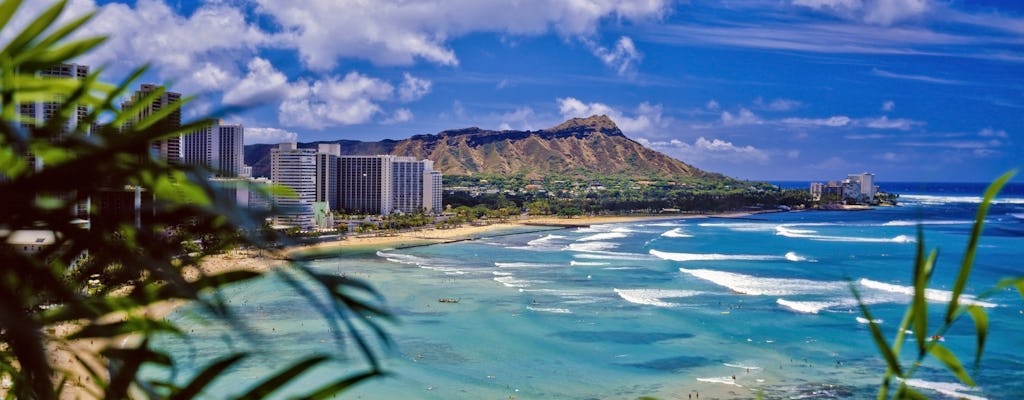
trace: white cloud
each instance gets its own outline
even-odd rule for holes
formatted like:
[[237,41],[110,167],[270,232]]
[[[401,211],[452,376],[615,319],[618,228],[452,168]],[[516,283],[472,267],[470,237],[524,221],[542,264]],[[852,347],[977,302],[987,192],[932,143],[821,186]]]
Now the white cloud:
[[246,127],[244,130],[244,140],[245,144],[251,144],[264,143],[273,144],[297,141],[298,135],[294,132],[289,131],[277,128],[267,127]]
[[407,102],[418,100],[430,92],[432,86],[432,82],[428,80],[415,77],[408,73],[403,73],[403,81],[400,85],[398,91],[400,101]]
[[871,118],[860,121],[864,126],[875,129],[886,129],[909,130],[915,126],[924,124],[921,122],[902,118],[890,119],[886,116],[882,116],[877,118]]
[[890,100],[886,100],[888,101],[883,102],[881,109],[884,112],[890,112],[895,110],[895,105],[894,101]]
[[755,105],[763,109],[766,109],[772,111],[790,111],[803,105],[801,102],[796,100],[780,98],[772,100],[771,102],[765,102],[762,98],[758,97],[754,102]]
[[370,121],[373,116],[382,110],[378,102],[392,97],[394,90],[392,85],[382,80],[366,76],[356,72],[350,72],[343,78],[332,77],[311,82],[302,80],[290,85],[286,99],[280,104],[278,118],[281,125],[321,129],[328,126],[360,124]]
[[712,111],[716,111],[720,109],[720,105],[716,100],[712,99],[705,104],[705,108],[708,110]]
[[593,115],[605,115],[612,119],[623,132],[632,136],[651,133],[656,129],[666,127],[671,121],[663,116],[663,109],[661,105],[654,105],[644,102],[637,106],[631,116],[603,103],[585,103],[573,97],[557,99],[560,112],[564,118],[585,117]]
[[381,121],[381,125],[382,124],[388,125],[401,123],[410,121],[414,119],[414,115],[409,109],[403,108],[399,108],[389,117]]
[[901,21],[918,17],[929,11],[930,5],[930,0],[793,0],[792,4],[832,13],[846,18],[857,19],[870,24],[887,26]]
[[762,124],[763,120],[746,108],[741,108],[736,115],[733,114],[727,111],[722,111],[720,118],[724,126],[734,126],[747,125]]
[[875,68],[873,68],[872,73],[873,75],[885,78],[894,79],[908,80],[929,83],[947,85],[962,85],[966,82],[955,80],[947,79],[924,75],[906,74],[892,72]]
[[534,129],[533,122],[536,117],[534,110],[531,107],[526,106],[517,108],[513,111],[499,115],[500,124],[499,125],[499,130],[530,130]]
[[222,100],[224,104],[248,106],[260,104],[279,99],[285,94],[288,88],[287,77],[279,71],[267,60],[256,56],[247,64],[248,70],[247,76],[225,92]]
[[837,127],[841,127],[849,125],[852,120],[846,116],[839,115],[826,118],[786,118],[781,120],[782,123],[787,125],[802,126],[814,126]]
[[614,49],[610,50],[589,40],[584,40],[584,43],[591,49],[592,53],[596,56],[607,66],[615,69],[619,76],[626,76],[635,73],[636,66],[642,58],[641,54],[637,49],[632,39],[626,36],[622,36],[616,43]]
[[766,163],[771,159],[765,152],[752,146],[737,146],[731,142],[716,138],[708,139],[702,136],[696,139],[692,144],[676,139],[668,141],[651,141],[641,137],[637,141],[650,148],[667,153],[685,162],[698,162],[710,160],[725,161],[732,163],[756,163],[761,164]]
[[666,12],[670,4],[669,0],[583,0],[575,1],[519,0],[480,1],[472,0],[444,1],[418,1],[386,0],[351,2],[341,2],[334,0],[307,0],[298,8],[291,3],[274,0],[258,0],[258,12],[270,15],[282,28],[306,65],[317,70],[332,69],[339,58],[350,57],[366,59],[381,65],[408,65],[419,59],[441,65],[459,65],[458,57],[447,43],[453,38],[476,32],[492,32],[514,35],[539,35],[554,31],[564,36],[587,36],[593,34],[600,21],[608,18],[639,21],[659,17]]
[[1004,130],[997,130],[990,128],[984,128],[978,132],[978,135],[982,137],[1008,138],[1008,133]]

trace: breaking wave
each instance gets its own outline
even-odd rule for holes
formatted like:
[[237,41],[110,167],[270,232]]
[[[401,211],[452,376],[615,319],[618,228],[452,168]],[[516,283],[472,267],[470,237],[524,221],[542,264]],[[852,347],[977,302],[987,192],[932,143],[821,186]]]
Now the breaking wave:
[[661,307],[673,307],[679,305],[662,300],[664,299],[690,297],[702,294],[702,292],[686,290],[648,289],[616,289],[613,290],[624,300],[631,303]]

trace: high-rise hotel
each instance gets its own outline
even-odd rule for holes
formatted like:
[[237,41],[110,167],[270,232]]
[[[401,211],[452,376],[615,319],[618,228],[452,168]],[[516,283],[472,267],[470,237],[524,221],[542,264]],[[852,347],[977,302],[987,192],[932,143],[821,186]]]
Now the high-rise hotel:
[[386,215],[394,212],[409,213],[425,212],[431,215],[442,212],[441,197],[441,172],[433,170],[433,161],[389,155],[341,155],[339,144],[320,144],[317,153],[317,178],[316,201],[328,203],[329,209],[348,213]]
[[186,164],[203,166],[209,169],[218,177],[236,177],[243,174],[244,162],[244,127],[240,125],[225,124],[220,121],[181,137],[181,145],[182,161]]
[[316,200],[316,186],[317,178],[316,149],[306,148],[298,148],[295,142],[280,144],[276,147],[271,149],[271,182],[290,188],[294,193],[289,195],[275,196],[274,200],[278,208],[273,219],[273,225],[297,227],[307,229],[314,226],[313,204]]
[[[142,106],[136,115],[131,118],[125,125],[129,127],[155,113],[181,101],[181,93],[165,91],[149,99],[148,103]],[[181,163],[181,141],[179,136],[171,136],[151,142],[151,149],[153,157],[172,165]],[[128,101],[122,103],[122,109],[125,110],[142,101],[147,100],[147,97],[165,88],[155,84],[142,84],[140,89],[136,91]],[[164,132],[170,132],[181,127],[181,108],[179,107],[158,122],[157,128]]]

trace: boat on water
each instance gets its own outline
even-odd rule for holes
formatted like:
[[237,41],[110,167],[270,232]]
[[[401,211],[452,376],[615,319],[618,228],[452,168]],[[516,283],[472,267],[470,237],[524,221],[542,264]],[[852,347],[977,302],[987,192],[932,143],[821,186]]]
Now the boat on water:
[[439,297],[438,302],[443,303],[459,303],[460,300],[456,298],[440,298]]

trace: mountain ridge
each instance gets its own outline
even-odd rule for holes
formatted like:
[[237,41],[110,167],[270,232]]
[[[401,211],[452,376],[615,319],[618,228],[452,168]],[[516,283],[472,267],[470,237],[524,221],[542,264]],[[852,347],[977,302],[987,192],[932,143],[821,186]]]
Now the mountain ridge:
[[[300,148],[313,148],[322,143],[340,143],[343,155],[390,154],[433,160],[435,169],[447,175],[497,174],[504,175],[521,175],[531,180],[553,175],[581,178],[597,175],[642,179],[657,178],[722,176],[703,171],[686,163],[646,147],[626,136],[607,115],[595,115],[584,118],[572,118],[552,128],[529,131],[505,130],[487,130],[475,127],[446,130],[435,134],[418,134],[402,140],[387,139],[375,142],[340,140],[299,143]],[[270,144],[245,145],[245,161],[253,166],[253,176],[269,176]]]

